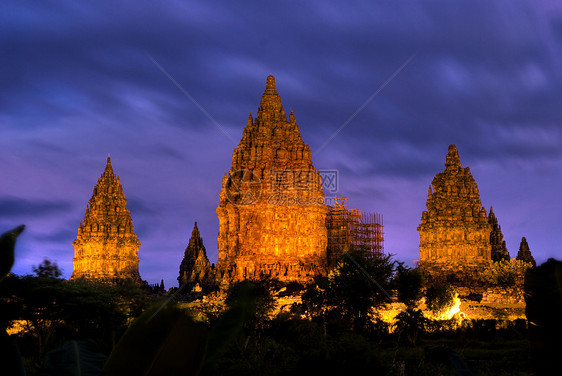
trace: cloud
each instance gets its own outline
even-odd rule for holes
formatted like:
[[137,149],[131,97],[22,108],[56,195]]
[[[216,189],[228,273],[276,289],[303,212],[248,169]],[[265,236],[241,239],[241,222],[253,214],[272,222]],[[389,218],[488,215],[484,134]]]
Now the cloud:
[[72,205],[68,202],[61,202],[37,201],[29,200],[13,197],[2,197],[0,200],[0,219],[4,220],[9,219],[19,219],[31,216],[36,217],[40,217],[55,216],[68,210]]
[[[3,131],[1,172],[10,178],[0,182],[0,220],[29,216],[43,222],[43,234],[51,234],[71,260],[71,220],[78,224],[97,177],[101,174],[107,153],[111,153],[117,173],[121,176],[135,225],[143,244],[141,251],[149,261],[157,258],[160,243],[170,255],[184,250],[194,220],[198,220],[208,250],[216,256],[217,196],[223,174],[230,166],[234,143],[150,61],[152,57],[238,142],[250,111],[256,115],[267,74],[274,74],[286,110],[293,109],[303,137],[314,153],[400,65],[415,53],[415,57],[314,159],[315,166],[340,170],[344,189],[363,207],[374,207],[388,218],[388,246],[396,251],[409,249],[408,258],[417,250],[416,225],[429,182],[442,168],[448,144],[456,143],[464,165],[470,165],[483,192],[490,186],[489,200],[504,208],[514,205],[501,197],[524,197],[518,181],[532,175],[535,195],[557,200],[552,188],[562,184],[560,147],[562,116],[559,107],[562,90],[562,19],[559,7],[548,1],[493,2],[483,1],[380,3],[365,1],[337,4],[318,0],[309,2],[289,1],[277,4],[248,2],[138,4],[128,1],[89,5],[67,1],[55,1],[30,7],[22,3],[8,4],[1,16],[0,48],[7,53],[0,72],[0,123]],[[525,231],[530,242],[545,234],[538,225],[516,220],[513,208],[502,225],[514,233]],[[551,234],[550,241],[536,245],[550,253],[561,240]],[[543,215],[554,223],[560,219],[553,209],[542,208]],[[518,215],[532,217],[534,208],[525,206]],[[169,263],[175,275],[178,261],[170,259]],[[500,174],[505,184],[493,179]]]

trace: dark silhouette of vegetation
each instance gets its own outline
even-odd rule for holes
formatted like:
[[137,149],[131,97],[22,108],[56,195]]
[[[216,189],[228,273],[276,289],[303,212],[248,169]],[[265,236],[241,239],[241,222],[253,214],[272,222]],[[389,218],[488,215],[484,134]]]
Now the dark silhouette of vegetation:
[[409,307],[404,311],[400,312],[396,317],[396,321],[395,326],[398,331],[399,335],[405,335],[408,341],[411,346],[416,346],[417,340],[420,335],[428,328],[430,321],[423,314],[421,310]]
[[51,375],[105,375],[103,368],[106,358],[101,352],[99,348],[94,341],[88,340],[73,340],[58,348],[46,354],[45,365],[47,372]]
[[33,273],[38,277],[53,278],[59,278],[62,274],[61,270],[58,266],[56,262],[52,262],[48,259],[44,259],[43,262],[36,267],[34,265],[32,268]]
[[0,282],[7,276],[11,269],[13,265],[14,261],[14,253],[15,243],[18,236],[22,233],[25,228],[25,225],[20,225],[12,230],[7,232],[0,235]]
[[[420,286],[416,271],[399,265],[393,281],[394,263],[390,257],[370,258],[358,251],[343,257],[337,269],[326,278],[317,278],[315,284],[306,287],[301,304],[294,304],[292,313],[282,312],[272,317],[276,297],[301,291],[304,287],[297,284],[282,285],[279,281],[266,278],[256,281],[244,281],[234,285],[226,292],[226,307],[211,320],[195,319],[188,310],[168,300],[154,301],[132,281],[115,281],[104,283],[81,280],[66,281],[60,278],[55,263],[45,261],[34,269],[36,276],[7,276],[0,284],[0,322],[5,329],[18,320],[23,329],[10,337],[4,332],[1,339],[2,374],[24,375],[23,364],[28,375],[97,374],[117,375],[130,374],[154,375],[167,374],[204,375],[253,375],[320,374],[325,375],[360,374],[393,375],[403,368],[406,375],[467,374],[491,375],[530,372],[526,320],[511,322],[499,320],[465,320],[460,327],[455,320],[443,321],[428,320],[414,305],[420,299]],[[555,299],[560,278],[558,267],[549,266],[545,272],[528,278],[527,288],[529,292],[528,315],[546,330],[558,331],[559,306]],[[388,303],[393,282],[399,298],[410,307],[397,315],[394,332],[372,318],[372,310]],[[438,313],[456,294],[450,286],[437,285],[428,287],[427,301]],[[556,338],[554,334],[541,332],[530,335],[542,350]],[[6,255],[4,244],[9,244],[13,255],[14,236],[22,232],[15,229],[5,243],[0,240],[0,254]]]
[[343,329],[363,330],[370,321],[369,317],[374,307],[387,303],[391,300],[391,282],[394,271],[394,262],[389,255],[385,256],[367,257],[363,251],[350,251],[341,256],[336,267],[327,278],[317,278],[314,285],[309,286],[302,297],[302,305],[295,307],[295,312],[301,312],[316,320],[320,320],[326,325],[330,323],[339,326]]
[[410,307],[415,307],[419,302],[423,296],[423,290],[424,282],[422,273],[417,269],[411,269],[403,265],[403,263],[397,263],[396,272],[396,280],[395,280],[398,293],[398,300]]
[[129,320],[146,308],[148,298],[140,289],[129,286],[124,288],[103,283],[82,280],[68,281],[51,277],[17,276],[9,276],[0,287],[0,295],[10,299],[2,301],[0,311],[4,322],[19,320],[25,331],[24,338],[28,337],[36,346],[25,349],[25,355],[37,359],[43,357],[46,351],[53,349],[72,339],[81,339],[94,338],[105,353],[109,353],[115,341],[124,331]]
[[[6,330],[10,322],[8,318],[3,315],[4,311],[0,305],[0,365],[2,372],[8,375],[25,375],[25,371],[22,357],[18,346],[14,339],[9,336]],[[14,255],[16,239],[26,227],[23,224],[12,230],[0,235],[0,289],[4,286],[5,279],[10,272],[14,262]]]
[[120,340],[113,350],[104,368],[107,375],[198,375],[206,352],[206,330],[201,323],[197,323],[184,311],[170,303],[162,305],[155,305],[145,312],[133,323]]
[[539,266],[527,270],[524,282],[526,306],[526,314],[529,325],[529,335],[531,346],[531,352],[537,375],[545,375],[552,374],[552,370],[559,368],[560,356],[562,352],[562,344],[561,340],[562,332],[562,261],[551,259]]

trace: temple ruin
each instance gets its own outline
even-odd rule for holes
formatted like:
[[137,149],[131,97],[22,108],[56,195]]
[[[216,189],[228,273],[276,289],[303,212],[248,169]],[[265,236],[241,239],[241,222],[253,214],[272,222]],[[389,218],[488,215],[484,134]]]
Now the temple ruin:
[[446,157],[445,170],[436,175],[428,191],[428,196],[426,204],[427,210],[422,213],[421,224],[417,227],[420,237],[420,265],[439,264],[442,269],[447,269],[487,264],[491,259],[491,253],[490,236],[492,229],[484,208],[481,203],[477,184],[471,174],[469,167],[462,168],[456,145],[450,145]]
[[327,208],[324,202],[324,194],[320,175],[312,163],[310,147],[303,142],[293,111],[287,117],[276,89],[274,76],[268,76],[265,90],[255,119],[250,112],[240,143],[233,152],[231,168],[223,179],[217,211],[219,222],[218,249],[219,255],[216,271],[217,282],[224,284],[245,279],[256,279],[266,275],[285,281],[310,282],[316,275],[325,275],[327,266],[326,257],[327,235],[325,221]]
[[140,243],[134,231],[131,215],[126,206],[127,202],[119,178],[113,171],[110,158],[108,157],[105,169],[94,188],[92,196],[89,201],[84,218],[80,224],[76,238],[73,243],[76,255],[73,259],[74,269],[71,279],[81,278],[110,280],[117,279],[130,279],[137,282],[141,281],[138,269],[139,260],[138,253]]
[[490,207],[490,211],[488,217],[488,221],[492,229],[490,234],[491,256],[492,260],[495,261],[510,260],[510,255],[507,248],[502,231],[494,212],[492,207]]
[[534,266],[532,267],[536,267],[536,262],[530,250],[529,246],[525,237],[522,237],[518,253],[516,257],[517,260],[521,260],[525,262],[529,262]]
[[205,248],[196,222],[195,222],[189,242],[184,252],[184,256],[180,265],[178,281],[180,286],[184,284],[190,284],[193,286],[197,284],[205,284],[209,283],[212,277],[212,272],[211,265],[207,257]]

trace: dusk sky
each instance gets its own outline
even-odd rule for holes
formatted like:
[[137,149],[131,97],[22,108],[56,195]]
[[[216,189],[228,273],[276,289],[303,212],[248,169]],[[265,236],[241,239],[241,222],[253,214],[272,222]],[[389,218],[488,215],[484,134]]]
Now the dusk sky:
[[0,4],[0,233],[23,223],[28,226],[17,244],[15,274],[26,274],[46,257],[58,263],[67,279],[72,274],[73,242],[96,181],[103,172],[108,154],[122,183],[140,245],[140,276],[152,284],[163,278],[167,287],[176,286],[179,266],[193,226],[197,220],[210,261],[216,263],[218,226],[217,209],[222,176],[230,168],[233,149],[237,146],[250,111],[255,117],[268,74],[274,75],[286,112],[293,108],[303,139],[311,148],[315,168],[339,171],[339,193],[349,198],[348,206],[384,215],[385,250],[409,265],[419,257],[417,230],[433,176],[443,170],[448,144],[457,144],[463,167],[470,166],[487,212],[492,204],[513,258],[517,253],[521,237],[525,236],[538,264],[550,257],[562,259],[562,3],[554,0],[502,1],[359,1],[337,2],[323,1],[228,1],[114,2],[40,1],[10,1]]

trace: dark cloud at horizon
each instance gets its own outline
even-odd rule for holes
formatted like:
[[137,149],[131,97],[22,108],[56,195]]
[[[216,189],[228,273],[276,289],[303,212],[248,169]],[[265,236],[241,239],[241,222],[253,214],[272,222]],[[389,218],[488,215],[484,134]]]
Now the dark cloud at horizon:
[[[463,165],[469,165],[479,186],[484,207],[494,206],[513,257],[524,235],[538,259],[559,256],[561,243],[562,131],[562,8],[556,1],[483,1],[384,2],[355,1],[343,4],[326,1],[264,3],[238,2],[140,3],[129,1],[90,5],[68,1],[10,2],[0,5],[0,47],[3,52],[0,74],[0,151],[0,232],[26,221],[16,272],[26,273],[52,251],[68,277],[72,269],[72,240],[109,152],[122,182],[140,241],[141,275],[152,283],[164,278],[167,286],[174,282],[194,221],[198,221],[211,261],[216,259],[218,193],[223,173],[230,168],[232,151],[241,136],[249,111],[255,116],[268,73],[274,75],[286,110],[293,109],[305,142],[311,146],[315,167],[339,170],[341,194],[349,196],[351,206],[382,213],[385,218],[386,247],[406,262],[417,258],[417,227],[433,175],[442,170],[448,144],[457,144]],[[327,139],[413,54],[413,60],[320,151]],[[154,63],[154,59],[214,120],[209,119]]]

